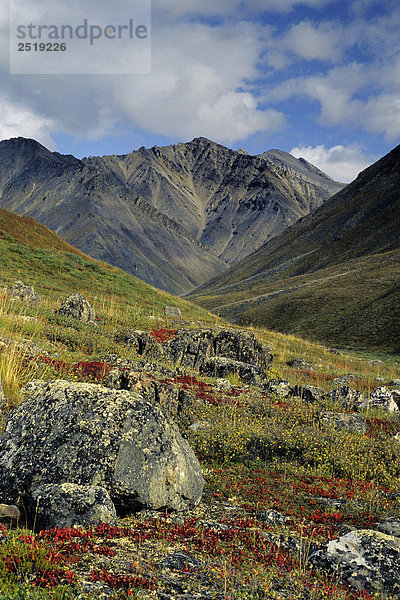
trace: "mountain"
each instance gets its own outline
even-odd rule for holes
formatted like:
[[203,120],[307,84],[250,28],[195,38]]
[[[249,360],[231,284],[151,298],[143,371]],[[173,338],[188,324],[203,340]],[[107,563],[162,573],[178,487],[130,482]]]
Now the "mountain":
[[331,200],[247,257],[222,275],[195,290],[191,295],[201,306],[206,306],[236,322],[260,324],[286,332],[299,333],[325,342],[357,347],[389,348],[400,353],[400,290],[398,284],[400,275],[400,145],[386,156],[360,174],[356,180],[334,196]]
[[115,265],[153,285],[180,295],[221,272],[327,200],[334,192],[343,187],[304,161],[278,151],[252,156],[240,151],[236,152],[203,138],[196,138],[192,142],[165,147],[143,148],[122,156],[91,157],[81,160],[49,151],[34,140],[15,138],[0,143],[0,206],[20,214],[26,214],[43,223],[64,239],[89,255]]

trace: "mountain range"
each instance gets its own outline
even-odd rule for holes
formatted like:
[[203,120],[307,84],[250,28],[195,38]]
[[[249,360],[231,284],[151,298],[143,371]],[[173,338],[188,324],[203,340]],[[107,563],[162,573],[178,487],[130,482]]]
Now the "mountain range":
[[32,217],[57,233],[63,239],[94,258],[106,261],[161,289],[180,295],[225,271],[301,218],[322,205],[343,186],[303,159],[297,159],[280,150],[271,150],[258,156],[252,156],[242,150],[234,151],[203,138],[197,138],[190,142],[165,147],[141,148],[126,155],[79,158],[50,151],[32,139],[14,138],[0,143],[0,206],[21,215]]
[[348,347],[385,349],[400,352],[400,151],[400,145],[359,175],[357,179],[323,205],[268,242],[224,273],[196,289],[189,297],[200,304],[237,323],[251,323]]

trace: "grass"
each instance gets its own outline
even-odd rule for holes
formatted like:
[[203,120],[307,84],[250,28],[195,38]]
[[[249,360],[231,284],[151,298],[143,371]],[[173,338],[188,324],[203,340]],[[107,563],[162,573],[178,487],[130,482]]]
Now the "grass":
[[[331,399],[308,405],[295,398],[283,399],[263,394],[257,387],[243,386],[234,372],[230,377],[232,391],[216,391],[213,379],[190,372],[171,380],[171,385],[188,389],[196,400],[178,419],[179,427],[194,449],[201,463],[207,484],[201,505],[177,520],[174,515],[141,513],[120,519],[117,528],[103,525],[90,529],[57,529],[41,532],[7,523],[0,527],[0,599],[56,599],[63,600],[99,598],[149,599],[176,594],[209,593],[210,598],[237,600],[372,600],[373,596],[343,585],[336,577],[310,570],[306,561],[315,544],[326,542],[354,528],[369,528],[400,511],[400,445],[391,439],[400,429],[399,417],[378,411],[365,413],[369,427],[366,434],[338,431],[319,418],[322,411],[341,412],[341,406]],[[9,411],[22,400],[21,389],[28,380],[60,378],[104,384],[109,370],[107,358],[111,353],[126,360],[138,361],[133,350],[115,341],[115,330],[134,328],[152,331],[160,344],[178,326],[164,319],[164,305],[179,306],[189,326],[215,327],[223,323],[212,314],[158,291],[113,268],[65,250],[39,248],[2,236],[0,240],[0,283],[5,290],[0,294],[0,341],[0,371]],[[320,344],[270,330],[252,328],[257,338],[273,347],[274,360],[269,376],[286,378],[293,384],[313,384],[329,392],[336,376],[350,373],[355,377],[351,384],[366,395],[384,382],[400,378],[398,356],[365,352],[334,354]],[[63,296],[77,290],[89,296],[99,319],[92,325],[53,314]],[[18,278],[33,286],[43,299],[36,306],[7,298],[5,286]],[[201,567],[194,571],[163,570],[160,563],[166,555],[180,551],[200,560]],[[273,525],[259,516],[272,508],[287,517],[287,522]],[[303,357],[313,365],[313,370],[296,370],[287,365],[295,357]],[[54,265],[47,271],[45,258]],[[384,364],[370,362],[379,357]],[[190,426],[200,422],[200,429]]]

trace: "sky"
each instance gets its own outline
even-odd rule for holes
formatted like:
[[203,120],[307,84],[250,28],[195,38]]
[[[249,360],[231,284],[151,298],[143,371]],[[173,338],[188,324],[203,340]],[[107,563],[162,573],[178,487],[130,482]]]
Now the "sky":
[[[0,140],[20,136],[34,138],[50,149],[80,157],[92,155],[125,154],[142,146],[169,145],[202,136],[234,149],[242,148],[251,154],[258,154],[272,148],[284,150],[310,161],[336,180],[347,182],[398,144],[400,136],[400,10],[398,0],[153,0],[151,15],[151,73],[135,75],[32,75],[10,75],[9,48],[9,0],[0,0]],[[110,0],[91,0],[99,14],[110,10]],[[127,0],[115,0],[111,5],[115,13],[127,9]],[[49,15],[59,0],[40,0],[48,5]]]

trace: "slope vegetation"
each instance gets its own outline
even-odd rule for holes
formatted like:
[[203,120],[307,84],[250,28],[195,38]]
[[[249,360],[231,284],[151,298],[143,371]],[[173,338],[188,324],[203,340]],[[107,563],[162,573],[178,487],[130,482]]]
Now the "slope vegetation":
[[323,206],[265,245],[218,278],[197,289],[192,296],[200,305],[209,307],[236,322],[261,324],[284,331],[300,333],[326,342],[359,347],[389,348],[399,352],[399,336],[398,283],[400,272],[400,146],[359,175],[357,179]]

